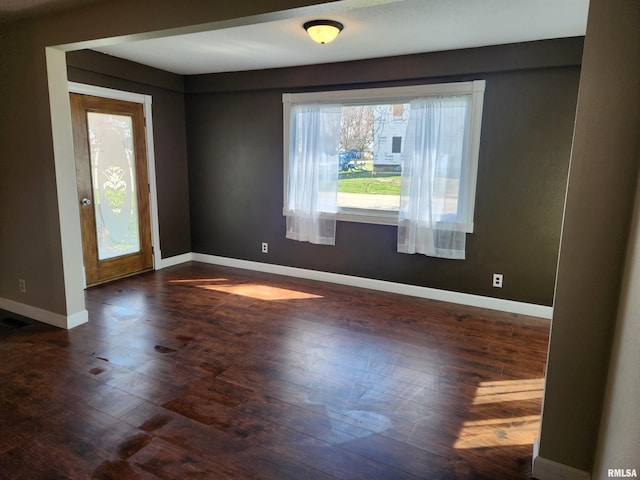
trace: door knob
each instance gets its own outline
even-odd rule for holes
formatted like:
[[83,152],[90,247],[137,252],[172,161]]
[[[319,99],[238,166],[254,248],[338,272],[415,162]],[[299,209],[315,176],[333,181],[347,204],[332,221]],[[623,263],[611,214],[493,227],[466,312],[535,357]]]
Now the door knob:
[[81,201],[81,203],[83,206],[87,206],[92,204],[91,200],[87,198],[83,198]]

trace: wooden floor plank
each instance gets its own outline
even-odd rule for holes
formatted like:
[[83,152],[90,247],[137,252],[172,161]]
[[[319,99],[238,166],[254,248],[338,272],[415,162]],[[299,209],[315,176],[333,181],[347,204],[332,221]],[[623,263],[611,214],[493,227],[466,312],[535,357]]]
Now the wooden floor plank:
[[85,292],[90,322],[67,332],[0,311],[0,346],[4,359],[0,366],[0,475],[13,479],[96,478],[100,479],[181,478],[346,479],[515,479],[529,479],[533,438],[538,434],[549,327],[548,320],[386,293],[195,263],[189,263],[91,288]]

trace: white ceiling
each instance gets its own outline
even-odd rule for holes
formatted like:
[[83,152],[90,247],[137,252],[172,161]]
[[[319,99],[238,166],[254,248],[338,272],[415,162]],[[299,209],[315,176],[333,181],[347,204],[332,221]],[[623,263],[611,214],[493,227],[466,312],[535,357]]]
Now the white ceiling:
[[[314,8],[300,9],[297,15],[286,14],[271,16],[276,20],[266,21],[263,17],[259,22],[182,35],[123,43],[103,42],[109,46],[96,47],[95,50],[179,74],[194,74],[263,69],[381,57],[584,35],[589,0],[341,0]],[[20,19],[83,6],[103,0],[0,0],[0,24]],[[317,45],[310,40],[302,28],[303,22],[324,17],[342,22],[346,26],[336,41],[327,45]],[[325,13],[308,14],[308,10]]]
[[[250,70],[324,63],[512,43],[545,39],[581,36],[585,34],[589,0],[372,0],[349,3],[337,2],[330,14],[316,15],[302,14],[296,17],[182,35],[123,43],[94,48],[98,51],[179,74],[198,74]],[[344,30],[332,44],[317,45],[307,37],[302,27],[303,22],[324,16],[344,23]]]

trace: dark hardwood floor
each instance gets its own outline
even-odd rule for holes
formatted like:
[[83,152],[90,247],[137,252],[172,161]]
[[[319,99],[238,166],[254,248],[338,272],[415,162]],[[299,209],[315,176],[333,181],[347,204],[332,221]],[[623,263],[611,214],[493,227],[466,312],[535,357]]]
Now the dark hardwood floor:
[[547,320],[335,285],[191,263],[89,289],[85,294],[91,322],[67,332],[5,313],[0,322],[0,479],[343,479],[529,479],[532,444],[538,432],[549,325]]

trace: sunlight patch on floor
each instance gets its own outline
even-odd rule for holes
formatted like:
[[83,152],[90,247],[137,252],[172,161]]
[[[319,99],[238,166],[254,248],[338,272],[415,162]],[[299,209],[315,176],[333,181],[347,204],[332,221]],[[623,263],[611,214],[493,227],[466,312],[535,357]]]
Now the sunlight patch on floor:
[[[467,449],[509,446],[532,445],[539,432],[540,420],[540,414],[535,415],[506,417],[464,422],[454,446],[457,449]],[[481,382],[478,386],[471,405],[485,405],[495,403],[506,403],[505,411],[509,411],[508,405],[514,402],[541,401],[544,389],[544,378],[534,379]]]
[[322,296],[300,291],[253,283],[239,284],[222,284],[229,281],[224,278],[211,278],[209,279],[189,279],[173,280],[169,283],[182,284],[192,284],[199,288],[246,297],[258,300],[271,301],[275,301],[305,299],[312,299],[323,298]]
[[198,278],[196,279],[182,279],[172,280],[168,283],[185,284],[198,284],[202,283],[221,282],[228,282],[228,279],[224,278]]
[[200,288],[247,297],[259,300],[272,301],[323,298],[321,296],[304,292],[258,284],[241,284],[237,285],[201,285]]
[[454,448],[459,449],[469,449],[508,446],[528,445],[532,445],[539,432],[540,415],[533,415],[531,416],[517,417],[464,422],[458,438],[454,444]]
[[542,398],[544,389],[544,378],[539,379],[504,381],[481,382],[478,387],[473,401],[473,405],[513,401],[529,400]]

